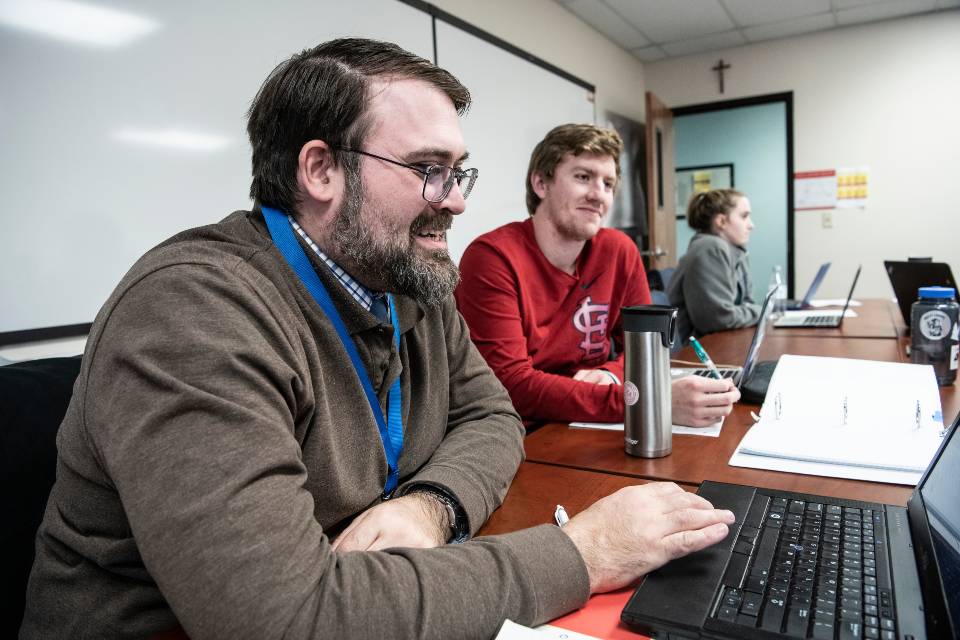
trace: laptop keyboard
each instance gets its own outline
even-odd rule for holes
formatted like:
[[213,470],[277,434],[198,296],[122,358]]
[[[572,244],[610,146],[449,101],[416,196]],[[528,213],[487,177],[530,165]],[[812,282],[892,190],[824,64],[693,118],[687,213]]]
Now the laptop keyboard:
[[837,639],[896,639],[896,623],[892,597],[884,515],[882,511],[773,497],[757,494],[744,521],[724,576],[715,617],[734,624],[763,629],[796,638]]
[[[737,369],[726,369],[720,368],[718,370],[722,378],[733,378],[739,370]],[[694,371],[694,375],[709,378],[713,376],[709,369],[699,369]]]
[[803,326],[814,326],[831,325],[837,323],[837,317],[830,315],[823,315],[815,316],[811,315],[804,318]]

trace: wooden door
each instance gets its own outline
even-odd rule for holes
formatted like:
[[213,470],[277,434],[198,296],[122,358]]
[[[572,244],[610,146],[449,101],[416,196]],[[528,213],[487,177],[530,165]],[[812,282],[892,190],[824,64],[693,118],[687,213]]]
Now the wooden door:
[[677,266],[676,239],[676,211],[674,179],[675,175],[673,118],[671,110],[651,92],[647,91],[645,100],[646,108],[645,145],[649,242],[647,254],[651,270]]

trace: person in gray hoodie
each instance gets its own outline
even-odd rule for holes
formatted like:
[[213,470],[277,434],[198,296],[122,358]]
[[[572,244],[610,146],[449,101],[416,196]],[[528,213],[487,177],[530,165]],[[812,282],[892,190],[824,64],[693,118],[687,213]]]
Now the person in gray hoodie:
[[688,223],[697,233],[693,236],[670,281],[667,292],[670,304],[678,307],[678,337],[685,341],[690,337],[753,325],[758,321],[760,305],[753,300],[748,254],[746,248],[754,224],[751,218],[750,202],[744,194],[732,189],[718,189],[696,194],[689,203],[686,214]]

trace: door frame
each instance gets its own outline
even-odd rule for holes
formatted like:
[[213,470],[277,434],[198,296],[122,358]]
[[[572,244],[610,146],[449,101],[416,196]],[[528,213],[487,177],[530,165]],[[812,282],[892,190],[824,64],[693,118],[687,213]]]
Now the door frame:
[[674,118],[681,116],[706,113],[762,104],[783,103],[785,107],[786,159],[787,248],[788,297],[795,298],[795,278],[796,270],[794,264],[795,259],[794,240],[794,185],[793,181],[794,171],[793,92],[790,91],[729,100],[676,107],[671,109]]

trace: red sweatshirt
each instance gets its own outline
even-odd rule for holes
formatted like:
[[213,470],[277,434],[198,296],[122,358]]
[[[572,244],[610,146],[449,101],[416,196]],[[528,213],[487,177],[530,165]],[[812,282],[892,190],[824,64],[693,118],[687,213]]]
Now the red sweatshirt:
[[[460,262],[462,280],[455,293],[458,307],[470,327],[472,339],[510,395],[516,409],[527,421],[622,421],[624,416],[623,388],[619,385],[600,385],[571,379],[579,369],[604,368],[623,380],[623,344],[621,307],[650,303],[650,292],[639,252],[632,240],[617,230],[603,229],[585,245],[572,276],[549,263],[537,244],[531,219],[508,224],[481,236],[470,244]],[[614,340],[618,357],[610,362],[610,337]]]

